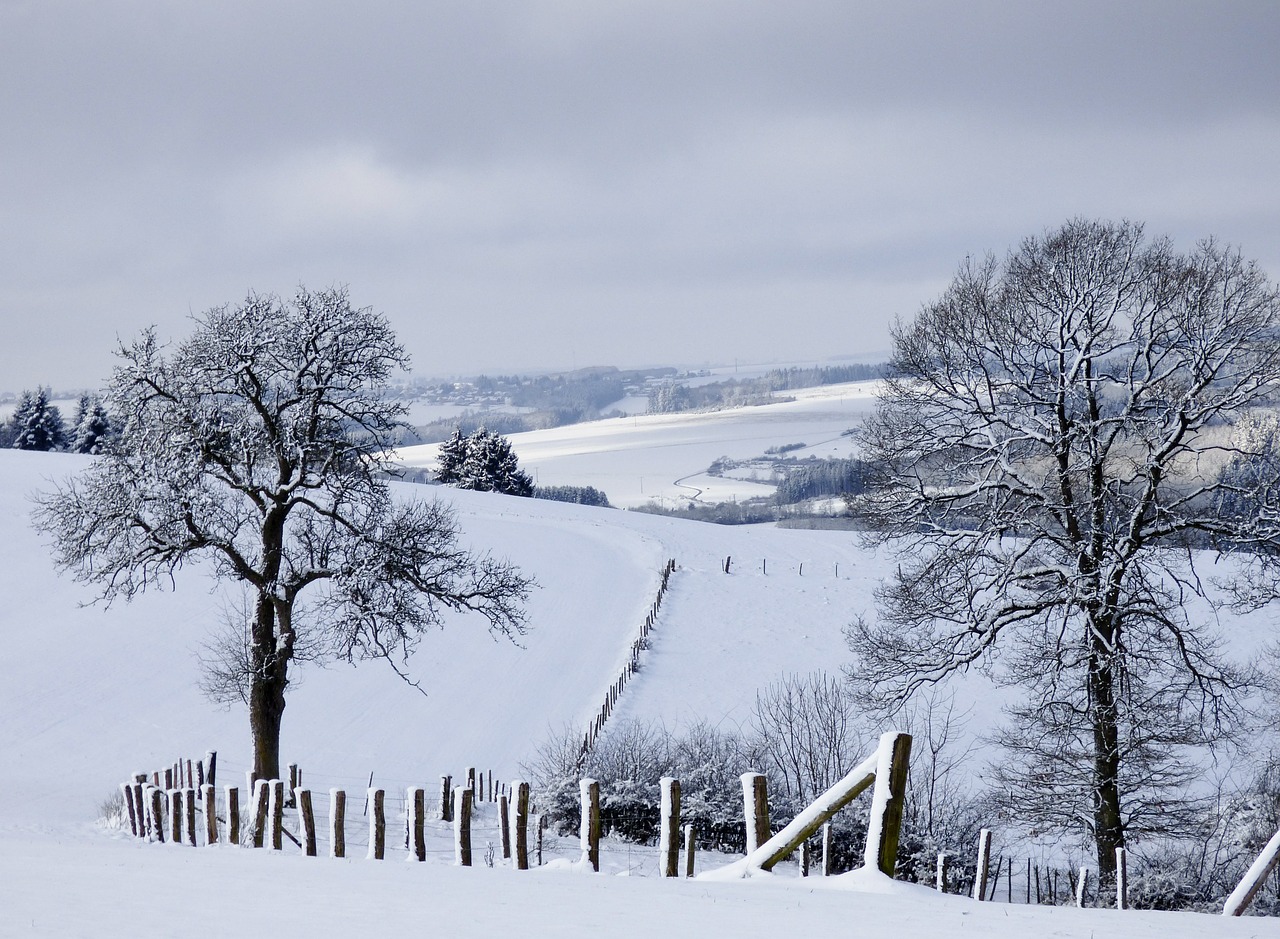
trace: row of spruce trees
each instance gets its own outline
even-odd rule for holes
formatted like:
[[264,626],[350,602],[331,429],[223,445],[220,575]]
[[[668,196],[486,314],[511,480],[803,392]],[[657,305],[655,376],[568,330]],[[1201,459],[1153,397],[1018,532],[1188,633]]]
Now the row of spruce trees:
[[14,411],[8,420],[0,424],[0,447],[37,451],[66,451],[88,454],[96,454],[102,451],[114,432],[111,419],[101,399],[95,395],[85,394],[79,397],[75,418],[69,424],[65,421],[59,408],[51,402],[50,388],[41,386],[34,391],[24,390]]

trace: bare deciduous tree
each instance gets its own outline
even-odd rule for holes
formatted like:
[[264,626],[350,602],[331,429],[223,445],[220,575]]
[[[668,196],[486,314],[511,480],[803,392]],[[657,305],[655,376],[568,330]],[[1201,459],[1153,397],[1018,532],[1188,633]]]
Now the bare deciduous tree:
[[244,584],[252,598],[246,647],[223,641],[223,691],[246,692],[257,777],[278,778],[280,733],[291,664],[310,649],[350,659],[405,656],[446,609],[478,612],[495,632],[511,636],[524,631],[523,603],[532,583],[508,563],[459,548],[456,518],[444,503],[396,503],[384,478],[404,411],[379,393],[390,373],[407,367],[407,357],[383,316],[351,306],[345,289],[302,290],[291,300],[253,293],[241,305],[217,308],[195,317],[194,333],[167,356],[151,331],[123,349],[109,396],[123,434],[82,477],[39,499],[34,523],[52,538],[56,563],[97,586],[106,602],[169,584],[184,564],[198,557],[212,559],[217,577]]
[[[855,624],[849,635],[870,691],[893,703],[969,667],[987,668],[998,680],[1027,689],[1027,706],[1016,714],[1042,742],[1069,737],[1070,748],[1054,751],[1076,768],[1074,806],[1083,808],[1102,874],[1114,871],[1115,848],[1144,826],[1142,793],[1167,792],[1180,782],[1161,759],[1137,761],[1138,752],[1205,740],[1228,723],[1247,675],[1221,656],[1213,620],[1192,621],[1185,601],[1205,595],[1194,545],[1236,545],[1253,538],[1254,520],[1227,505],[1257,505],[1263,478],[1223,472],[1242,449],[1228,426],[1269,399],[1280,381],[1280,303],[1275,286],[1238,252],[1207,240],[1189,254],[1176,254],[1167,240],[1146,240],[1139,225],[1076,220],[1023,244],[1006,258],[966,261],[943,296],[894,333],[893,376],[866,431],[866,447],[881,473],[860,505],[880,540],[898,552],[898,574],[880,590],[878,620]],[[1045,764],[1043,780],[1030,773],[1021,780],[1049,800],[1061,797],[1062,767]]]

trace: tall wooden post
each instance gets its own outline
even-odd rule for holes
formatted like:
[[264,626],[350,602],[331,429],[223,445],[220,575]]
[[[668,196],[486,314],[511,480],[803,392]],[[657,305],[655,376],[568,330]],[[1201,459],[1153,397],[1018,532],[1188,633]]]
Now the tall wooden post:
[[508,800],[505,794],[498,794],[498,815],[500,831],[500,839],[501,857],[505,860],[511,858],[512,848],[510,826],[510,817]]
[[935,889],[940,893],[945,892],[946,877],[948,856],[944,853],[940,852],[937,857]]
[[471,834],[471,819],[473,791],[470,787],[455,787],[454,792],[454,805],[453,809],[454,821],[455,861],[460,866],[468,867],[472,865]]
[[425,789],[419,787],[410,789],[407,794],[409,802],[409,811],[411,834],[411,849],[415,858],[420,862],[425,861]]
[[991,831],[985,828],[980,830],[978,846],[978,853],[974,886],[973,891],[973,899],[980,901],[985,901],[989,874],[988,870],[991,841]]
[[887,876],[894,877],[901,822],[904,809],[912,737],[906,733],[895,732],[883,734],[879,742],[877,766],[870,812],[864,862],[866,867],[878,869]]
[[448,775],[441,775],[440,779],[438,820],[449,823],[452,819],[452,777]]
[[256,779],[253,785],[253,800],[254,822],[252,836],[252,842],[255,849],[264,847],[266,834],[269,804],[268,782],[264,779]]
[[201,788],[201,796],[206,825],[206,845],[212,845],[218,843],[219,837],[215,791],[212,785],[205,783]]
[[330,828],[330,856],[336,858],[345,858],[345,817],[346,795],[344,790],[333,788],[330,791],[330,810],[329,814]]
[[660,781],[660,826],[659,861],[662,877],[679,877],[680,785],[679,780],[671,777],[662,777]]
[[686,824],[684,828],[685,856],[685,878],[693,878],[695,871],[696,835],[695,827],[691,824]]
[[305,856],[312,857],[317,856],[316,837],[311,790],[300,787],[294,790],[294,801],[298,817],[300,841]]
[[1127,853],[1124,847],[1116,847],[1116,909],[1123,910],[1128,909],[1127,892],[1128,881],[1127,866]]
[[152,832],[156,841],[161,843],[165,842],[165,834],[164,791],[154,786],[149,789],[152,824]]
[[385,856],[385,793],[383,789],[377,788],[368,789],[368,797],[370,808],[370,831],[369,838],[368,859],[382,860]]
[[270,803],[270,822],[271,844],[272,850],[282,850],[283,842],[284,780],[273,779],[269,781]]
[[186,832],[187,840],[190,846],[196,846],[197,842],[196,829],[196,793],[194,788],[188,786],[183,791],[183,796],[186,824]]
[[590,863],[592,870],[599,873],[600,865],[599,845],[600,831],[600,815],[599,804],[600,788],[597,780],[589,778],[580,779],[580,798],[581,812],[580,839],[583,861]]
[[142,780],[136,776],[131,786],[134,802],[137,810],[138,822],[137,837],[142,838],[148,837],[146,808],[144,800],[144,785]]
[[183,825],[184,815],[182,807],[182,791],[178,789],[171,789],[168,793],[169,803],[168,807],[170,824],[170,839],[173,844],[180,844],[183,839]]
[[528,783],[524,781],[518,781],[514,783],[515,789],[515,857],[517,870],[529,870],[528,831],[530,787]]
[[239,791],[237,787],[227,785],[224,789],[228,838],[230,844],[238,846],[241,842],[239,802]]
[[799,853],[799,873],[801,877],[808,877],[810,866],[810,845],[808,839],[800,844]]
[[831,876],[833,869],[833,847],[832,828],[829,821],[822,826],[822,876],[827,877]]
[[768,840],[770,832],[766,776],[759,773],[752,772],[741,775],[744,804],[744,820],[746,832],[746,852],[749,856]]

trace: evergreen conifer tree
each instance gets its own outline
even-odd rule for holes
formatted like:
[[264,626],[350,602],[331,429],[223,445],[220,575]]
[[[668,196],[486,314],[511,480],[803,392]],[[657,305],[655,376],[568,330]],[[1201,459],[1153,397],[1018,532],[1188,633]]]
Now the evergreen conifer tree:
[[65,432],[60,410],[49,401],[50,389],[42,386],[34,393],[24,391],[20,404],[12,419],[17,431],[13,445],[17,449],[36,451],[47,451],[61,449],[65,440]]
[[109,415],[100,399],[95,396],[84,395],[80,399],[77,418],[69,449],[79,454],[101,454],[111,433],[111,425]]

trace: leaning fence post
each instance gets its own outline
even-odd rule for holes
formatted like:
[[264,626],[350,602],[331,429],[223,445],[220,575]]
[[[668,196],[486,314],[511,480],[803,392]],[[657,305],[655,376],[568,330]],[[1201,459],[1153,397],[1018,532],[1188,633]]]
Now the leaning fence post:
[[1116,906],[1117,910],[1124,910],[1128,909],[1127,892],[1128,881],[1127,862],[1127,853],[1124,847],[1116,847]]
[[600,788],[597,780],[589,778],[580,779],[580,795],[581,813],[580,838],[583,861],[590,863],[593,871],[598,872],[600,868],[599,843],[600,833],[600,817],[599,802]]
[[472,863],[471,840],[471,818],[473,791],[470,787],[455,787],[453,812],[454,820],[455,860],[459,866],[469,867]]
[[528,844],[528,826],[530,785],[524,781],[516,781],[515,786],[515,854],[517,870],[525,870],[529,869]]
[[206,826],[206,845],[216,844],[219,838],[215,791],[212,785],[206,783],[201,786],[201,794]]
[[120,786],[124,799],[127,811],[131,834],[136,837],[138,833],[138,813],[135,805],[133,789],[131,785],[123,782]]
[[379,788],[368,789],[368,798],[371,809],[370,814],[370,829],[367,859],[383,860],[385,855],[385,810],[384,806],[385,794],[384,790]]
[[903,813],[912,739],[908,733],[888,732],[880,738],[876,775],[870,812],[864,864],[868,868],[875,867],[887,876],[894,877],[901,822]]
[[980,901],[985,901],[988,881],[988,867],[991,842],[991,833],[990,829],[982,828],[979,835],[978,853],[973,893],[973,899]]
[[265,840],[268,812],[268,785],[266,779],[256,779],[253,784],[254,822],[252,836],[252,843],[255,848],[263,848]]
[[225,786],[224,793],[226,808],[228,839],[231,844],[238,846],[241,842],[239,802],[239,791],[237,787],[231,786]]
[[300,840],[305,856],[312,857],[317,856],[315,828],[311,790],[300,787],[294,790],[294,802],[298,816]]
[[749,856],[769,839],[768,795],[766,777],[761,773],[749,772],[741,775],[744,804],[744,819],[746,839],[746,852]]
[[685,878],[693,878],[695,869],[696,839],[696,831],[695,826],[687,823],[684,827],[685,857]]
[[660,826],[659,859],[661,876],[674,878],[679,876],[679,868],[680,792],[680,783],[678,779],[663,776],[660,780]]
[[1268,842],[1262,851],[1249,868],[1240,882],[1230,895],[1224,905],[1224,915],[1240,916],[1248,906],[1265,883],[1266,879],[1280,862],[1280,831],[1277,831]]
[[274,779],[269,781],[270,805],[270,820],[271,844],[272,850],[282,850],[283,836],[284,784],[282,780]]
[[507,795],[499,793],[497,797],[498,807],[498,817],[500,832],[501,857],[505,860],[511,858],[512,847],[510,834],[510,816]]
[[344,790],[333,788],[330,791],[330,808],[329,812],[330,826],[330,856],[336,858],[345,858],[345,815],[346,795]]
[[407,793],[411,835],[411,847],[414,857],[420,862],[425,861],[425,789],[418,787],[409,789]]

